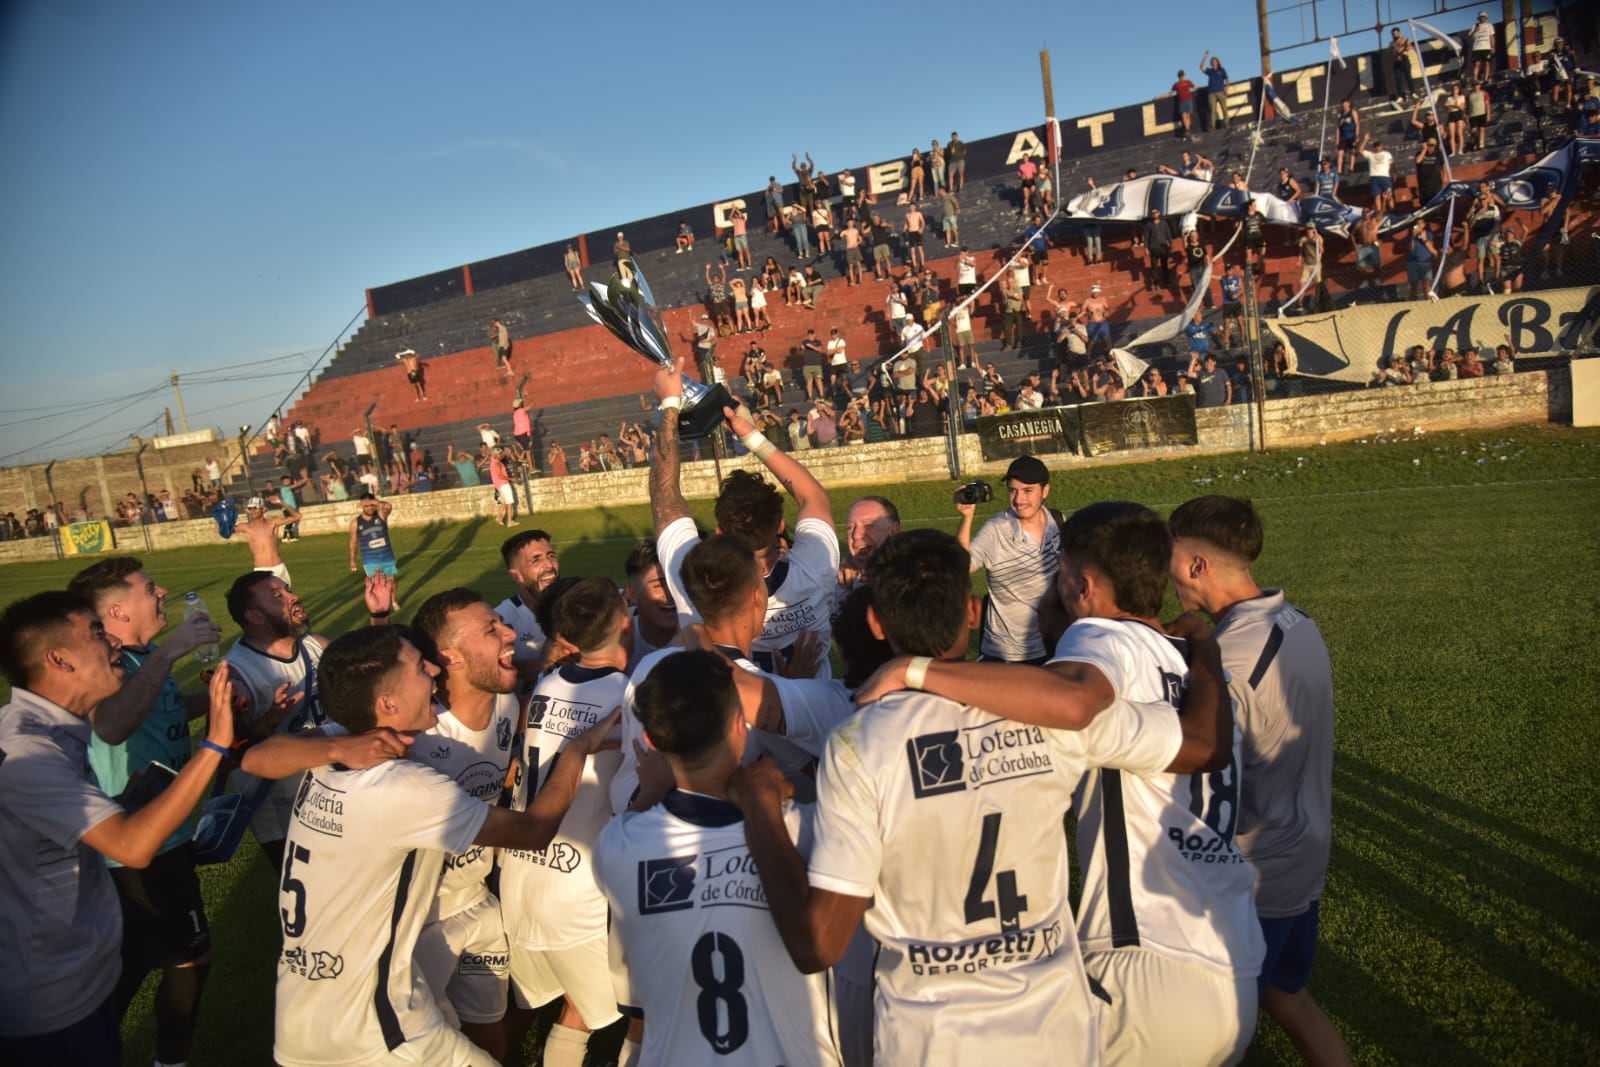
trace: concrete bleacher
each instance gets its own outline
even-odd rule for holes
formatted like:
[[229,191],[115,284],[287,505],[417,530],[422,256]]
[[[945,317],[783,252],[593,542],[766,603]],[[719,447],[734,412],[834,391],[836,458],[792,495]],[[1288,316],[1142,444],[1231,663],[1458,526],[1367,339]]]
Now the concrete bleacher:
[[[640,416],[639,392],[649,389],[650,367],[590,320],[560,270],[541,277],[374,317],[365,323],[286,416],[305,421],[320,437],[319,455],[332,448],[349,455],[348,435],[371,407],[374,426],[399,425],[442,465],[445,443],[476,445],[476,423],[487,421],[508,436],[514,384],[527,373],[527,407],[541,417],[542,441],[560,440],[575,462],[575,444]],[[841,328],[852,360],[867,361],[893,349],[882,306],[886,287],[870,279],[859,289],[845,285],[843,251],[812,260],[828,282],[816,311],[784,307],[781,293],[768,294],[772,327],[758,338],[771,359],[795,371],[804,331]],[[1051,289],[1066,288],[1076,300],[1098,281],[1112,304],[1119,342],[1183,307],[1180,292],[1146,290],[1141,253],[1132,246],[1133,224],[1104,226],[1105,264],[1084,264],[1078,226],[1068,220],[1052,228]],[[1106,185],[1131,167],[1146,175],[1187,147],[1213,159],[1219,179],[1245,166],[1258,131],[1249,123],[1195,136],[1193,144],[1150,142],[1063,160],[1055,191],[1064,199],[1084,189],[1089,176]],[[670,248],[636,252],[680,353],[690,354],[693,325],[705,308],[704,266],[721,260],[720,243],[704,238],[692,253],[676,256]],[[972,174],[962,195],[961,238],[979,256],[985,275],[991,274],[1022,236],[1017,183],[1011,174]],[[1484,150],[1453,158],[1457,178],[1503,173],[1525,164],[1564,136],[1561,120],[1499,100]],[[1284,165],[1306,186],[1316,162],[1320,112],[1313,111],[1300,122],[1271,121],[1260,130],[1251,186],[1268,189]],[[1032,303],[1033,332],[1022,354],[999,352],[1000,312],[992,294],[974,308],[981,358],[996,362],[1009,382],[1050,358],[1045,330],[1052,300],[1036,291]],[[1377,102],[1361,107],[1363,127],[1392,147],[1401,179],[1411,174],[1410,114]],[[1272,244],[1257,295],[1265,312],[1298,278],[1289,230]],[[924,252],[949,295],[954,295],[955,256],[941,244],[937,201],[924,200],[929,227]],[[1354,299],[1353,248],[1331,237],[1325,256],[1325,278],[1338,299]],[[770,255],[788,267],[795,259],[787,230],[775,234],[762,230],[759,206],[750,230],[751,259],[758,266]],[[1404,238],[1384,242],[1383,287],[1359,295],[1363,299],[1394,299],[1404,294]],[[513,336],[513,378],[501,377],[487,344],[486,328],[498,316]],[[426,359],[428,403],[416,401],[394,354],[411,347]],[[734,375],[749,338],[737,335],[722,340],[717,354],[725,375]],[[1364,170],[1346,178],[1345,200],[1365,206]],[[1201,229],[1213,251],[1232,229],[1232,224],[1208,223]],[[906,209],[884,201],[873,209],[898,226]],[[255,456],[251,477],[258,485],[271,468],[271,457]],[[1569,269],[1593,257],[1586,241],[1570,250]],[[1415,189],[1403,179],[1397,187],[1397,210],[1408,207]],[[601,280],[611,272],[608,259],[585,270],[586,279]],[[792,384],[784,402],[798,404],[804,392]]]

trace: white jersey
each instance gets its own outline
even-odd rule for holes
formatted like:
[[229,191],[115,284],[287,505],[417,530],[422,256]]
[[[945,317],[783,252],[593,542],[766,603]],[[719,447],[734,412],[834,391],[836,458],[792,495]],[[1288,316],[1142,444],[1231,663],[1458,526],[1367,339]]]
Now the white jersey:
[[[488,725],[481,731],[470,730],[445,707],[436,703],[437,724],[416,737],[409,750],[410,758],[430,766],[453,781],[469,795],[488,804],[497,804],[504,786],[511,755],[512,741],[521,714],[516,695],[497,693]],[[433,922],[451,917],[479,903],[489,895],[484,880],[494,867],[493,849],[475,846],[446,858],[443,879],[428,921]]]
[[[836,533],[831,523],[809,517],[796,523],[794,543],[767,577],[768,600],[763,632],[752,642],[751,659],[767,672],[773,669],[773,651],[789,656],[800,632],[810,631],[818,635],[824,649],[830,647],[834,595],[841,556]],[[663,576],[678,608],[681,628],[701,621],[680,579],[684,558],[700,539],[692,517],[683,517],[668,524],[656,538]],[[831,666],[824,655],[816,676],[823,679],[831,677]]]
[[[632,1009],[646,1024],[640,1064],[718,1064],[727,1067],[837,1065],[836,1043],[828,1025],[828,1003],[823,975],[803,975],[793,966],[768,908],[766,895],[747,847],[741,814],[731,803],[704,795],[675,790],[649,811],[622,814],[603,830],[596,853],[597,876],[609,900],[631,988]],[[809,851],[809,821],[791,804],[785,818],[803,856]]]
[[[1258,975],[1265,947],[1254,907],[1254,872],[1232,844],[1238,813],[1240,748],[1236,728],[1232,759],[1225,769],[1208,774],[1166,774],[1160,767],[1143,774],[1112,770],[1090,771],[1077,804],[1077,849],[1084,885],[1079,911],[1079,932],[1085,953],[1139,945],[1159,955],[1234,976]],[[1175,723],[1188,678],[1188,665],[1171,638],[1140,622],[1095,618],[1076,621],[1060,639],[1054,661],[1087,662],[1102,671],[1120,699],[1162,705]]]
[[[800,800],[810,799],[810,780],[804,771],[821,752],[832,729],[855,712],[850,695],[836,680],[788,679],[765,672],[734,648],[722,647],[722,651],[738,668],[768,677],[776,688],[785,716],[785,733],[781,735],[754,728],[750,729],[743,762],[752,763],[762,755],[771,755],[802,794]],[[645,731],[637,713],[636,690],[657,662],[682,649],[670,647],[645,657],[634,669],[624,694],[621,722],[621,762],[609,788],[613,812],[624,812],[638,787],[637,763],[633,747],[635,742],[646,743]]]
[[[595,880],[593,853],[595,843],[611,814],[609,788],[621,757],[615,750],[593,754],[586,762],[578,792],[549,847],[539,852],[508,849],[501,853],[502,914],[508,939],[527,948],[545,951],[568,948],[606,935],[608,910]],[[620,670],[566,665],[540,679],[530,703],[522,766],[531,770],[518,783],[513,807],[522,811],[547,780],[558,755],[572,737],[589,729],[622,703],[628,676]]]
[[520,663],[531,661],[537,662],[542,658],[546,636],[538,622],[531,605],[524,602],[523,595],[519,593],[503,600],[495,609],[497,615],[517,636],[513,662]]
[[[325,727],[329,721],[320,707],[315,668],[326,645],[319,639],[308,637],[298,640],[295,655],[282,658],[259,651],[241,639],[232,646],[224,658],[236,687],[242,685],[250,700],[252,721],[265,715],[272,707],[274,694],[279,686],[287,685],[290,698],[295,701],[273,732],[281,735]],[[274,842],[284,840],[299,782],[296,776],[274,782],[252,818],[251,828],[259,842]],[[236,769],[229,778],[230,791],[251,796],[263,780]]]
[[819,772],[816,841],[808,869],[811,888],[874,900],[864,924],[881,946],[876,964],[876,1050],[880,1063],[1035,1062],[1044,1047],[1061,1063],[1098,1063],[1097,1017],[1076,942],[1068,898],[1068,856],[1061,821],[1086,765],[1105,763],[1153,772],[1168,765],[1182,744],[1181,725],[1168,709],[1116,703],[1083,731],[1053,731],[1000,719],[987,712],[926,693],[896,692],[864,709],[829,738]]
[[283,944],[277,968],[274,1057],[284,1067],[367,1064],[446,1025],[433,994],[413,964],[413,950],[437,891],[446,855],[468,850],[490,810],[440,773],[410,760],[396,760],[357,772],[318,767],[302,776],[293,807],[278,898]]

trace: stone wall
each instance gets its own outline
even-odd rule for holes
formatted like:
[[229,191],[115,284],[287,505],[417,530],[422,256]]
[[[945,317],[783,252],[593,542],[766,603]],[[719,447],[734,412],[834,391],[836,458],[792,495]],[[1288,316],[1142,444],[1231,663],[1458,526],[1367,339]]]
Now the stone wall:
[[[130,492],[143,493],[134,450],[128,449],[96,457],[60,460],[51,463],[0,469],[0,513],[15,512],[20,519],[29,508],[44,508],[53,500],[62,502],[69,515],[84,507],[98,517],[114,513],[115,503]],[[237,468],[238,440],[226,439],[213,442],[166,448],[145,447],[142,457],[145,485],[152,494],[166,489],[176,498],[191,486],[191,471],[204,468],[206,457],[215,457],[225,470]]]
[[[1552,391],[1571,391],[1562,370],[1278,400],[1266,405],[1266,439],[1268,448],[1291,447],[1419,426],[1432,431],[1548,422]],[[945,438],[931,438],[809,451],[802,457],[808,468],[828,487],[951,478]],[[1248,450],[1259,430],[1254,405],[1197,411],[1198,446],[1121,452],[1097,457],[1049,456],[1050,466],[1061,469]],[[532,513],[632,505],[648,503],[648,470],[643,468],[532,481]],[[399,527],[493,516],[496,504],[489,486],[389,498],[395,506],[390,521]],[[217,543],[217,533],[211,520],[195,520],[116,530],[119,551],[146,552],[145,533],[153,550]],[[307,507],[300,527],[303,535],[344,533],[360,505],[352,501]],[[682,465],[681,484],[687,499],[710,498],[717,490],[716,466],[708,459]],[[959,437],[961,476],[995,478],[1004,473],[1006,461],[984,463],[976,434]],[[52,540],[40,538],[21,542],[0,542],[0,563],[56,557]],[[722,471],[760,466],[752,456],[723,460]],[[185,479],[190,468],[180,461],[165,469],[181,470]],[[86,465],[111,461],[101,460],[72,461]],[[527,511],[519,486],[519,510]]]

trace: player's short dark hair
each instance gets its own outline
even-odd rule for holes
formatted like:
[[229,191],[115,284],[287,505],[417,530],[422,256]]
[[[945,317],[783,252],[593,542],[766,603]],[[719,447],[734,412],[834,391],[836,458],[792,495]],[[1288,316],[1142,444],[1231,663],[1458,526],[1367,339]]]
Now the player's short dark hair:
[[541,630],[547,635],[553,635],[557,630],[555,621],[557,606],[566,593],[584,579],[576,576],[559,577],[539,594],[532,604],[527,605],[532,612]]
[[96,614],[93,602],[73,591],[47,591],[13,602],[0,615],[0,671],[13,687],[28,688],[37,678],[44,651],[53,642],[61,639],[63,630],[70,626],[71,616],[78,613]]
[[1263,544],[1263,530],[1259,516],[1249,498],[1234,498],[1221,495],[1207,495],[1190,500],[1173,511],[1167,523],[1174,538],[1186,537],[1205,541],[1224,552],[1252,564],[1259,557]]
[[624,562],[625,575],[631,579],[660,564],[655,540],[651,538],[641,540],[631,549]]
[[354,630],[335,639],[326,647],[317,666],[318,693],[322,708],[327,716],[353,734],[364,733],[376,726],[375,701],[386,681],[399,664],[402,642],[409,639],[407,628],[396,626],[378,626]]
[[68,590],[90,601],[97,611],[110,596],[126,588],[126,578],[143,570],[142,562],[137,558],[129,556],[115,556],[100,560],[78,572],[68,583]]
[[512,561],[519,552],[529,544],[539,540],[553,544],[553,540],[547,532],[537,529],[531,529],[512,536],[503,542],[500,549],[503,561],[508,568]]
[[681,577],[690,602],[706,621],[717,621],[726,618],[738,607],[741,598],[748,595],[752,582],[757,581],[754,551],[746,541],[729,534],[723,533],[703,539],[685,555]]
[[1079,566],[1091,569],[1111,583],[1117,608],[1142,618],[1159,616],[1168,581],[1172,549],[1172,534],[1157,514],[1140,503],[1112,501],[1095,503],[1074,511],[1061,530],[1062,556],[1071,556]]
[[690,764],[699,762],[722,742],[730,717],[740,713],[739,699],[732,672],[735,668],[714,652],[685,650],[668,655],[655,664],[635,690],[635,707],[646,734],[654,748]]
[[449,619],[451,615],[475,603],[486,603],[485,598],[475,590],[464,587],[455,587],[435,594],[423,602],[412,617],[412,640],[424,657],[438,664],[440,647],[449,646],[451,626]]
[[847,689],[858,689],[876,669],[893,657],[893,650],[888,641],[874,636],[867,621],[867,608],[874,602],[871,585],[861,585],[852,590],[843,600],[833,621],[832,637],[836,643],[845,668],[843,682]]
[[867,577],[873,592],[873,603],[887,638],[899,653],[936,657],[944,655],[955,643],[966,625],[968,602],[971,594],[970,555],[951,534],[931,529],[917,529],[892,535],[872,557],[867,566]]
[[582,578],[563,593],[554,607],[553,616],[554,631],[580,651],[587,653],[604,646],[616,630],[617,616],[626,609],[614,582],[604,577]]
[[271,571],[250,571],[237,578],[227,591],[225,599],[228,612],[233,621],[242,628],[245,626],[244,613],[252,607],[256,587],[276,576]]
[[725,478],[715,505],[715,515],[718,526],[723,533],[738,538],[756,552],[770,548],[783,522],[783,499],[777,488],[763,477],[748,471],[735,470]]
[[852,508],[855,504],[866,502],[876,503],[884,509],[889,520],[897,525],[901,522],[897,508],[888,498],[878,495],[867,495],[859,498],[851,504]]

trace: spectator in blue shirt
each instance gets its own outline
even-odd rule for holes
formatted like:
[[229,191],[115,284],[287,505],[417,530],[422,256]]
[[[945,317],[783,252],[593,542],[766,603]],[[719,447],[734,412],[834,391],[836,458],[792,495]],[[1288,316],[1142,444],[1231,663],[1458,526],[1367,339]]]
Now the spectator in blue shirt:
[[1340,182],[1339,173],[1334,169],[1333,161],[1327,158],[1322,158],[1319,163],[1318,169],[1314,177],[1316,196],[1337,201]]
[[1217,331],[1214,324],[1204,321],[1202,312],[1196,310],[1191,322],[1184,326],[1184,333],[1188,339],[1192,357],[1202,357],[1210,352],[1213,339]]
[[1219,58],[1211,56],[1208,50],[1203,54],[1200,69],[1207,79],[1206,96],[1206,107],[1202,109],[1202,116],[1209,116],[1209,123],[1204,127],[1211,130],[1227,128],[1229,126],[1226,105],[1226,91],[1228,87],[1228,75]]
[[1408,299],[1419,300],[1430,288],[1436,251],[1431,235],[1426,227],[1419,225],[1414,232],[1410,244],[1408,259]]
[[1236,261],[1231,263],[1219,282],[1222,295],[1223,329],[1223,347],[1232,347],[1233,332],[1237,328],[1241,344],[1244,336],[1243,323],[1243,274],[1241,265]]

